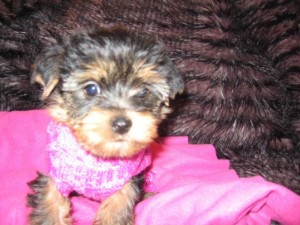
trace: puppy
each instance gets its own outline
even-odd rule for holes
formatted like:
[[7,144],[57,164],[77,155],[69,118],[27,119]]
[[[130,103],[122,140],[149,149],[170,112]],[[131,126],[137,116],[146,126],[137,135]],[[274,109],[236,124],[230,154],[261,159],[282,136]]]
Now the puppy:
[[64,43],[49,48],[43,51],[35,63],[32,78],[32,82],[40,83],[43,87],[42,99],[47,101],[47,109],[56,122],[52,124],[54,140],[50,146],[50,152],[51,170],[49,175],[38,173],[38,177],[29,183],[34,193],[28,195],[28,203],[33,209],[30,215],[30,224],[72,224],[70,202],[68,198],[76,193],[101,203],[93,224],[112,225],[134,224],[134,207],[141,197],[141,181],[140,176],[150,163],[150,153],[147,147],[157,136],[157,127],[170,111],[168,100],[183,90],[183,81],[177,70],[171,62],[162,46],[155,38],[132,32],[120,27],[107,28],[91,27],[71,35]]

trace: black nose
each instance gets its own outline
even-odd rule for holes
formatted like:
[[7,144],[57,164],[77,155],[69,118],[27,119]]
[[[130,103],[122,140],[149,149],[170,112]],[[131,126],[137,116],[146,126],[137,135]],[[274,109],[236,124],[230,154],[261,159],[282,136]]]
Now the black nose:
[[127,133],[132,125],[132,122],[128,119],[123,117],[120,117],[116,118],[116,119],[112,121],[112,130],[117,133],[122,134]]

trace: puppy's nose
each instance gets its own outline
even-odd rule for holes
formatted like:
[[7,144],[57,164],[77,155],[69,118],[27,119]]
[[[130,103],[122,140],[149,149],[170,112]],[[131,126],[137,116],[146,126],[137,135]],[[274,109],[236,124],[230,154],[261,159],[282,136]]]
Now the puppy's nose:
[[132,125],[132,122],[128,119],[123,117],[120,117],[116,118],[116,119],[112,121],[112,130],[117,133],[120,134],[122,134],[127,133]]

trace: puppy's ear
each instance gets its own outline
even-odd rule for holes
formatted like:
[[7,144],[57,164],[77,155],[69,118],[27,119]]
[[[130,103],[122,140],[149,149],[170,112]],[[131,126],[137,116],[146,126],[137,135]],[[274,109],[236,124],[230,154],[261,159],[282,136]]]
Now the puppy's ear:
[[184,89],[184,84],[183,79],[179,71],[178,70],[172,62],[170,62],[168,66],[169,67],[169,71],[167,76],[167,80],[170,87],[170,89],[169,98],[174,99],[177,94],[182,94],[182,93]]
[[168,94],[164,95],[164,97],[168,99],[166,99],[166,103],[168,104],[169,99],[174,99],[177,94],[181,94],[183,92],[184,88],[184,82],[182,77],[179,71],[169,56],[169,55],[163,43],[159,42],[158,43],[153,49],[154,49],[154,56],[158,56],[157,58],[153,57],[156,61],[155,62],[157,66],[157,72],[165,79],[169,89]]
[[37,59],[33,67],[33,72],[31,78],[31,83],[35,83],[36,82],[42,85],[44,89],[41,97],[43,101],[44,100],[50,95],[56,86],[59,82],[60,78],[60,64],[62,60],[63,56],[63,48],[59,46],[54,46],[44,50]]

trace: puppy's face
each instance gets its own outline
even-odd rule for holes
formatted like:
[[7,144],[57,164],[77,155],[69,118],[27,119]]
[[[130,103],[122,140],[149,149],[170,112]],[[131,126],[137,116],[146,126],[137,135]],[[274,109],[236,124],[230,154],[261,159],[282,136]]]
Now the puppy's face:
[[32,80],[41,83],[44,87],[43,98],[48,100],[48,110],[55,119],[69,126],[80,143],[84,145],[92,154],[103,157],[130,157],[134,155],[142,148],[149,144],[157,135],[157,127],[162,119],[170,112],[168,105],[169,98],[172,98],[183,89],[183,82],[178,72],[166,55],[161,46],[154,38],[140,36],[139,34],[116,28],[110,30],[97,28],[92,28],[73,35],[64,43],[60,46],[54,46],[45,50],[35,64]]

